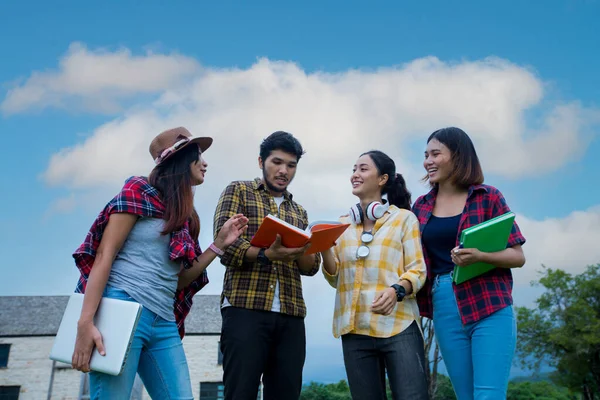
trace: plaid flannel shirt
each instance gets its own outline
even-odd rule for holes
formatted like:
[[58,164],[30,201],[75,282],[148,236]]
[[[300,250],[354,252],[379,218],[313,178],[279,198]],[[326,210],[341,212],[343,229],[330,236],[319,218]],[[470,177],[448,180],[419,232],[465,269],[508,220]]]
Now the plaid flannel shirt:
[[[348,333],[360,334],[381,338],[386,338],[399,334],[407,328],[417,319],[420,313],[414,296],[422,287],[426,278],[426,269],[423,257],[418,220],[412,212],[391,206],[385,214],[376,221],[373,231],[373,240],[367,244],[371,253],[364,259],[357,259],[356,254],[358,248],[361,244],[362,224],[352,224],[342,235],[334,247],[334,257],[337,269],[335,275],[329,274],[323,266],[322,271],[329,284],[336,289],[335,305],[333,321],[333,334],[336,338]],[[377,293],[404,279],[410,281],[414,292],[397,303],[390,315],[375,314],[371,310],[372,303]],[[341,222],[350,223],[349,217],[341,217]]]
[[229,184],[221,194],[214,217],[214,234],[215,238],[223,225],[233,214],[242,213],[249,219],[247,231],[230,246],[221,258],[221,262],[226,268],[221,302],[225,296],[232,306],[249,309],[271,311],[277,280],[280,285],[280,293],[281,313],[305,318],[306,312],[302,291],[301,275],[313,276],[318,272],[321,259],[319,254],[315,255],[314,267],[307,274],[299,269],[296,262],[273,261],[271,265],[263,265],[257,262],[244,261],[246,251],[251,247],[250,240],[256,233],[265,216],[269,214],[273,214],[293,225],[305,230],[308,225],[308,218],[305,209],[293,200],[288,190],[283,193],[284,199],[279,208],[265,185],[259,177],[252,181],[236,181]]
[[[457,301],[462,323],[465,324],[477,321],[507,306],[512,305],[512,294],[513,280],[511,270],[503,268],[496,268],[486,273],[457,285],[453,284],[454,293]],[[501,192],[494,187],[487,185],[474,185],[469,188],[468,195],[464,210],[460,219],[456,242],[457,247],[460,242],[460,233],[465,229],[511,211]],[[427,267],[427,280],[424,287],[417,295],[421,315],[433,319],[433,308],[431,291],[434,277],[431,271],[431,262],[427,254],[427,249],[423,245],[423,250]],[[437,195],[437,189],[433,188],[430,192],[418,198],[413,205],[413,211],[419,218],[421,235],[433,211]],[[524,244],[526,240],[515,221],[508,242],[507,247]]]
[[[84,241],[73,254],[76,265],[81,275],[74,292],[84,293],[89,275],[94,263],[96,252],[100,244],[104,230],[108,223],[110,215],[114,213],[127,213],[150,218],[162,218],[164,213],[164,206],[156,189],[150,185],[145,177],[129,177],[121,190],[104,208],[93,223]],[[197,257],[202,253],[198,241],[191,237],[187,224],[181,229],[171,233],[171,239],[169,249],[169,256],[171,260],[180,261],[185,268],[190,268]],[[185,334],[184,321],[191,308],[193,296],[208,283],[208,277],[205,270],[200,276],[186,287],[175,292],[174,301],[174,314],[181,339]]]

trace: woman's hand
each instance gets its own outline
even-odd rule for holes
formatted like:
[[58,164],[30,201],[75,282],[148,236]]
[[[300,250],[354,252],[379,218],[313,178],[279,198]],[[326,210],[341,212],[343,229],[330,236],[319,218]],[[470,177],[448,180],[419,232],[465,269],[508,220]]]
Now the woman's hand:
[[226,250],[234,241],[238,239],[241,234],[246,231],[248,222],[248,218],[241,214],[235,214],[225,222],[215,240],[215,246],[222,250]]
[[78,323],[77,336],[74,351],[72,358],[72,367],[77,370],[84,372],[90,372],[90,362],[91,356],[94,346],[98,348],[99,353],[103,356],[105,355],[105,351],[101,334],[91,321],[89,322],[82,322]]
[[479,250],[475,248],[465,248],[455,247],[451,252],[451,258],[454,264],[460,267],[464,267],[472,264],[478,262],[482,261],[483,253]]
[[386,315],[390,315],[394,308],[397,302],[396,292],[394,288],[387,288],[377,293],[371,307],[372,312],[379,314]]

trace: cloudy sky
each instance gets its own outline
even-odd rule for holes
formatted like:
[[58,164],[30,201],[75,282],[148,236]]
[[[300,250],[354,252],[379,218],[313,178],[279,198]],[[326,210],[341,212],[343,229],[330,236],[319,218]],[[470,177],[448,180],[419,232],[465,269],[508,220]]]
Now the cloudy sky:
[[[94,8],[77,3],[13,2],[0,6],[0,82],[0,134],[4,143],[0,227],[0,295],[66,294],[72,291],[78,275],[71,257],[97,214],[129,175],[149,173],[153,163],[147,149],[151,138],[166,128],[185,125],[193,134],[211,136],[216,140],[206,156],[209,167],[206,183],[196,190],[196,205],[204,225],[199,242],[205,247],[210,243],[212,219],[218,196],[229,181],[258,177],[257,157],[260,140],[275,130],[286,130],[297,136],[307,150],[290,189],[312,219],[336,218],[355,201],[350,192],[349,176],[355,159],[363,151],[380,148],[394,158],[415,198],[427,190],[419,181],[426,138],[432,131],[445,126],[459,126],[472,136],[482,161],[487,182],[504,193],[526,237],[526,267],[515,272],[515,304],[531,306],[539,291],[529,286],[542,264],[578,273],[588,264],[600,262],[600,161],[600,75],[600,37],[594,27],[600,12],[598,0],[533,3],[505,2],[483,7],[476,3],[431,2],[425,7],[380,3],[376,6],[341,1],[288,4],[278,2],[207,4],[108,2]],[[334,293],[320,274],[303,280],[308,307],[308,353],[306,373],[307,379],[343,379],[340,343],[330,335]],[[203,293],[220,293],[224,268],[216,262],[209,267],[210,283]],[[318,354],[328,354],[327,362],[318,361]]]

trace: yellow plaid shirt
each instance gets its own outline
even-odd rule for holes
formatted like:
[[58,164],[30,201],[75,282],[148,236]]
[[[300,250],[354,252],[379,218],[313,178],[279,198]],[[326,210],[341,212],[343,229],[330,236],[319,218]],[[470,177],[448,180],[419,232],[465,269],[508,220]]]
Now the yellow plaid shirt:
[[[392,205],[381,219],[377,220],[373,229],[374,239],[367,245],[371,252],[365,259],[357,259],[356,252],[361,243],[360,237],[363,231],[363,224],[352,225],[344,232],[334,247],[334,257],[337,268],[336,275],[331,275],[323,268],[323,274],[332,287],[336,288],[335,306],[333,322],[333,333],[336,338],[348,333],[360,334],[381,338],[387,338],[400,333],[419,317],[419,312],[415,296],[416,292],[423,286],[426,278],[426,268],[422,251],[418,220],[412,212]],[[413,293],[397,304],[391,314],[387,316],[371,312],[371,306],[377,292],[387,288],[403,279],[409,280],[412,284]],[[349,217],[341,217],[342,222],[350,223]]]
[[302,291],[301,275],[315,275],[318,271],[321,260],[320,255],[316,255],[313,268],[307,273],[300,270],[296,262],[273,261],[271,265],[263,265],[257,262],[249,262],[244,259],[246,251],[251,247],[250,240],[256,233],[265,216],[269,214],[273,214],[293,225],[305,230],[308,225],[308,219],[306,210],[293,200],[288,190],[283,193],[284,199],[279,208],[260,178],[250,181],[236,181],[229,184],[222,193],[215,212],[213,229],[215,238],[223,225],[233,214],[242,213],[249,219],[247,231],[230,246],[221,258],[221,263],[226,266],[221,300],[226,297],[230,304],[236,307],[258,310],[271,311],[277,280],[280,285],[279,299],[281,306],[280,313],[301,317],[306,317],[306,308]]

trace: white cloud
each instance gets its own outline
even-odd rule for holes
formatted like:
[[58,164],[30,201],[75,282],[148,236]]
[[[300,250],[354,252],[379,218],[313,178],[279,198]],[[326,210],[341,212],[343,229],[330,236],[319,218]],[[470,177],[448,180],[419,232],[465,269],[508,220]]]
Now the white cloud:
[[[190,70],[199,72],[184,79],[185,85],[164,83],[150,87],[161,95],[154,103],[133,109],[111,122],[100,126],[84,140],[53,155],[43,176],[46,183],[81,193],[106,191],[106,201],[128,175],[148,173],[153,166],[147,148],[152,137],[165,128],[184,125],[195,134],[214,136],[215,142],[206,154],[209,170],[206,183],[197,189],[196,203],[203,222],[201,242],[205,247],[211,240],[212,214],[220,192],[230,180],[249,179],[260,174],[257,163],[260,140],[270,132],[281,129],[293,132],[307,149],[291,188],[297,200],[307,207],[311,219],[336,218],[354,202],[348,180],[353,163],[361,152],[374,148],[382,149],[396,160],[399,171],[405,175],[414,198],[426,190],[419,182],[422,168],[415,160],[420,159],[428,133],[443,126],[454,125],[464,128],[474,140],[486,172],[512,178],[520,178],[548,173],[581,155],[592,138],[588,128],[598,121],[598,111],[586,108],[576,102],[547,105],[544,101],[545,83],[530,70],[497,58],[451,64],[429,56],[401,66],[368,71],[352,70],[336,73],[307,73],[296,64],[260,59],[248,69],[200,69],[189,59]],[[522,290],[542,263],[575,271],[589,263],[599,262],[600,209],[595,208],[563,218],[536,221],[523,216],[517,217],[528,240],[524,248],[528,260],[526,267],[515,271],[516,291]],[[334,292],[320,276],[305,279],[305,295],[309,309],[307,321],[311,343],[340,344],[330,339]],[[78,91],[76,95],[91,102],[100,91],[112,99],[119,98],[114,93],[142,91],[142,80],[131,89],[124,83],[98,76],[99,83]],[[211,284],[204,290],[208,293],[220,293],[223,267],[214,262],[210,267]],[[93,53],[97,63],[122,53]],[[54,89],[31,83],[23,87],[42,88],[42,93],[56,93]],[[534,110],[541,123],[534,123],[525,115]],[[71,77],[64,67],[58,75]],[[550,158],[548,149],[559,151]]]
[[[255,164],[260,140],[270,132],[281,129],[296,133],[309,152],[302,161],[303,184],[317,173],[320,179],[311,184],[330,188],[340,174],[347,174],[358,153],[373,148],[381,148],[394,156],[404,171],[418,172],[419,166],[409,165],[408,160],[421,153],[427,134],[440,127],[454,125],[464,128],[474,140],[486,172],[517,178],[545,173],[556,169],[581,154],[592,138],[588,128],[597,121],[598,112],[583,107],[576,102],[559,104],[546,108],[541,107],[544,83],[529,70],[497,58],[451,64],[429,56],[398,67],[365,71],[351,70],[334,74],[321,72],[309,74],[293,63],[262,59],[247,69],[204,69],[186,80],[186,85],[171,84],[168,78],[149,86],[151,91],[161,91],[160,98],[151,104],[134,108],[120,118],[98,128],[88,139],[54,155],[45,176],[48,183],[90,188],[152,167],[145,150],[151,138],[163,128],[184,125],[195,133],[215,136],[215,143],[208,156],[212,171],[218,171],[222,179],[240,178],[240,172]],[[179,66],[181,56],[160,56],[161,62],[151,63],[153,55],[134,61],[126,50],[115,53],[92,53],[77,49],[100,65],[114,63],[113,59],[144,64],[145,77],[133,83],[106,77],[111,68],[99,68],[95,83],[90,83],[76,93],[91,102],[99,93],[129,93],[143,88],[147,80],[163,72],[170,61]],[[544,123],[529,123],[524,113],[538,105]],[[79,82],[76,68],[63,68],[62,76],[68,81]],[[183,58],[189,66],[186,72],[194,71],[195,61]],[[553,157],[546,156],[548,148],[559,152]],[[173,72],[174,79],[182,76]],[[10,93],[6,103],[15,93]]]
[[10,114],[22,112],[32,108],[39,109],[50,107],[85,109],[104,112],[114,112],[120,109],[118,100],[138,94],[147,94],[161,92],[182,82],[184,78],[198,72],[200,66],[194,59],[176,54],[165,55],[148,52],[144,55],[134,55],[127,49],[122,49],[112,52],[105,50],[90,51],[82,43],[72,43],[65,55],[60,59],[58,70],[43,72],[36,71],[21,85],[10,89],[0,107],[3,113]]
[[46,212],[44,216],[44,221],[51,217],[57,214],[67,214],[72,212],[77,206],[77,199],[74,193],[72,193],[67,196],[59,198],[52,202]]
[[528,284],[531,280],[540,278],[536,271],[542,270],[542,264],[549,268],[559,268],[574,274],[581,273],[589,265],[600,263],[600,204],[585,211],[574,211],[563,218],[547,218],[540,221],[522,216],[517,217],[522,231],[527,240],[523,247],[527,261],[525,266],[521,269],[515,270],[515,280]]

